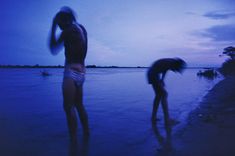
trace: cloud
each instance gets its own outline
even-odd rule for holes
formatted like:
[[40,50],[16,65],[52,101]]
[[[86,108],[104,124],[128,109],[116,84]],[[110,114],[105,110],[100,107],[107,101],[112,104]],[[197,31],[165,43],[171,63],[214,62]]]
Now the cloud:
[[231,41],[235,41],[235,26],[234,24],[232,25],[219,25],[211,27],[203,31],[198,33],[201,36],[209,38],[213,40],[214,41],[222,42]]
[[190,11],[185,12],[186,15],[199,15],[197,13]]
[[87,62],[89,64],[107,65],[118,65],[120,64],[120,60],[125,56],[124,54],[118,51],[114,48],[94,38],[90,38],[89,41],[88,49]]
[[235,16],[235,12],[226,12],[216,11],[212,11],[214,12],[209,12],[203,15],[205,17],[216,20],[227,19]]

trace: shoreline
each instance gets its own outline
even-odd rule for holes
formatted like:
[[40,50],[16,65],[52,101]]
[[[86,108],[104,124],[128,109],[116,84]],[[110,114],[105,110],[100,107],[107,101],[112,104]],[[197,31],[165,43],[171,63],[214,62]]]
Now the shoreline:
[[179,147],[173,153],[174,156],[199,155],[204,156],[214,156],[231,155],[235,155],[235,150],[234,146],[235,142],[235,83],[235,77],[226,77],[226,78],[217,83],[203,98],[199,105],[200,106],[189,114],[187,123],[185,127],[176,134],[176,139],[174,140]]

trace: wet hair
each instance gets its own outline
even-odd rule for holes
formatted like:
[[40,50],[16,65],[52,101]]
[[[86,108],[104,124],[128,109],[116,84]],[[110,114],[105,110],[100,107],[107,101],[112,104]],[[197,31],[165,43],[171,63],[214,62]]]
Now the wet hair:
[[57,14],[56,13],[56,18],[57,18],[62,21],[67,23],[68,22],[72,22],[70,23],[76,22],[75,14],[73,10],[70,8],[66,6],[64,6],[64,8],[63,6]]
[[183,60],[179,58],[174,58],[174,65],[173,70],[179,72],[181,72],[184,68],[185,70],[186,64],[187,63]]

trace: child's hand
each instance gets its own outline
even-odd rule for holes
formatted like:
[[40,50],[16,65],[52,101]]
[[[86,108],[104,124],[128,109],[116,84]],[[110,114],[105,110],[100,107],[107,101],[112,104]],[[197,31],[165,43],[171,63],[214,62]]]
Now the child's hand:
[[55,16],[53,19],[53,27],[57,27],[56,26],[58,23],[58,16]]

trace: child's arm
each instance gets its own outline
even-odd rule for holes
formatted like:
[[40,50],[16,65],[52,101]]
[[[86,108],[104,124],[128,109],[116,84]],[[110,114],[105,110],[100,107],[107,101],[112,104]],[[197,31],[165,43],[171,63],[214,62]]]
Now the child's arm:
[[52,54],[55,55],[57,54],[59,50],[62,45],[63,41],[62,36],[61,34],[60,36],[57,40],[56,35],[57,21],[56,16],[53,20],[51,31],[50,37],[49,46],[50,49]]
[[161,80],[160,80],[163,86],[166,84],[164,84],[164,80],[166,73],[167,72],[163,72],[161,75]]

